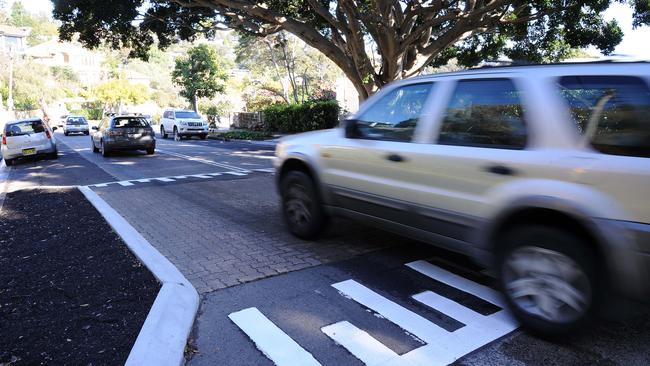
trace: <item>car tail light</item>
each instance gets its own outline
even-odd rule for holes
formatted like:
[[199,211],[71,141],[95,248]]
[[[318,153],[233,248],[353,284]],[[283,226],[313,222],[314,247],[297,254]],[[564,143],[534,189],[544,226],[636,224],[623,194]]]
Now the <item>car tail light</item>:
[[3,133],[2,138],[2,145],[7,145],[7,140],[5,135]]

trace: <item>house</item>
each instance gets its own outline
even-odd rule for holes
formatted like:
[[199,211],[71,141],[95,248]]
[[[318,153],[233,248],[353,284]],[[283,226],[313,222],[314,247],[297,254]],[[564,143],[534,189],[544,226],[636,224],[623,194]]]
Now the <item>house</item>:
[[25,51],[25,55],[35,61],[44,65],[52,67],[68,67],[77,74],[81,83],[88,85],[93,85],[102,81],[105,77],[105,72],[102,66],[105,57],[102,54],[88,50],[73,42],[62,42],[56,39],[48,41],[29,48]]
[[9,53],[11,49],[15,53],[20,54],[24,53],[27,47],[27,37],[31,33],[31,28],[25,27],[16,27],[5,25],[0,25],[0,53]]

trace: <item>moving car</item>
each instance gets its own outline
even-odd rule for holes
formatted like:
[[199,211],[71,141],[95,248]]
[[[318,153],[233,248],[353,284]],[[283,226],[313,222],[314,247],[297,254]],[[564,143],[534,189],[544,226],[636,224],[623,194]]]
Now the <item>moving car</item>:
[[188,110],[184,110],[166,109],[163,114],[160,120],[160,133],[163,139],[166,139],[170,133],[175,140],[179,141],[184,137],[198,136],[202,139],[206,139],[208,135],[209,131],[208,123],[204,121],[198,113]]
[[365,102],[358,112],[336,129],[302,134],[283,139],[277,146],[275,162],[284,218],[292,234],[305,239],[315,238],[324,229],[331,215],[345,216],[470,256],[494,272],[514,316],[527,328],[546,335],[562,334],[586,325],[610,293],[647,302],[650,291],[650,64],[610,62],[480,69],[413,78],[388,85]]
[[66,120],[63,129],[64,135],[68,136],[69,134],[76,133],[81,133],[89,136],[89,130],[88,123],[85,117],[79,116],[69,116]]
[[126,115],[114,115],[116,116],[105,117],[98,126],[92,126],[91,141],[93,152],[101,152],[104,157],[108,156],[111,152],[121,150],[144,150],[150,155],[154,155],[156,143],[154,130],[146,119],[140,116]]
[[41,118],[9,121],[5,126],[2,135],[1,152],[7,166],[13,165],[16,159],[23,157],[30,156],[43,155],[55,159],[58,157],[56,142],[53,132],[57,127],[50,128]]

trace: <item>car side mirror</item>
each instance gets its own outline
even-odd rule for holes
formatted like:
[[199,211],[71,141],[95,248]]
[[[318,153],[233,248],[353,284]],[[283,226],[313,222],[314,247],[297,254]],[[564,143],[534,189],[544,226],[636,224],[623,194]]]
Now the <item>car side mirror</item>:
[[53,128],[52,126],[52,131],[55,131],[59,128],[55,126]]
[[92,126],[91,129],[94,130],[98,130],[98,126]]
[[349,120],[345,120],[345,137],[354,139],[356,138],[360,138],[361,134],[359,128],[359,121],[355,119],[347,119]]

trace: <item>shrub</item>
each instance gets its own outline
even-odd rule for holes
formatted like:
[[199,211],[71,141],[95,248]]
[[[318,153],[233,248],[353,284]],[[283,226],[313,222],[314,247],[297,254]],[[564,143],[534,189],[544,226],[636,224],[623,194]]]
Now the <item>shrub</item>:
[[230,139],[253,140],[263,140],[272,137],[268,134],[263,132],[256,131],[240,130],[231,130],[233,131],[222,132],[215,134],[214,137],[221,139],[226,139],[226,140]]
[[102,109],[100,108],[95,108],[93,109],[87,109],[73,110],[69,111],[70,115],[81,116],[85,117],[88,120],[100,120],[103,118],[102,113]]
[[264,120],[267,131],[276,131],[288,133],[293,133],[332,128],[338,125],[338,120],[340,108],[335,100],[316,100],[306,102],[302,104],[279,104],[268,107],[263,110]]

